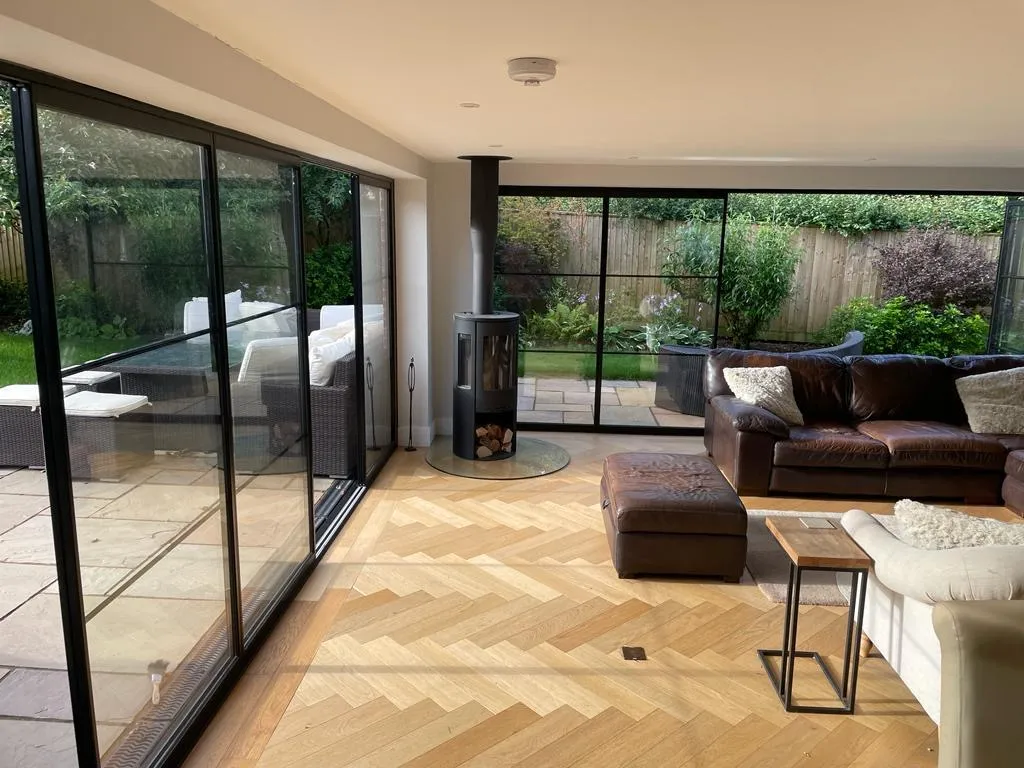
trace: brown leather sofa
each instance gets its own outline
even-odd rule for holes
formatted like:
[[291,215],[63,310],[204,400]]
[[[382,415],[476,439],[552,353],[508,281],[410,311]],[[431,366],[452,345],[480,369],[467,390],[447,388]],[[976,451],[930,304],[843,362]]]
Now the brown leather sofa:
[[[971,432],[954,383],[958,377],[1024,366],[1024,356],[964,356],[945,359],[905,355],[858,356],[842,358],[825,354],[784,354],[718,348],[709,355],[705,381],[706,409],[705,443],[709,453],[737,489],[744,495],[807,494],[963,499],[975,503],[1000,503],[1008,466],[1016,467],[1008,483],[1009,499],[1023,515],[1024,485],[1019,458],[1008,460],[1008,452],[1024,449],[1024,435],[980,435]],[[722,374],[723,368],[786,365],[792,374],[795,397],[807,424],[792,428],[767,410],[744,403],[733,396]]]

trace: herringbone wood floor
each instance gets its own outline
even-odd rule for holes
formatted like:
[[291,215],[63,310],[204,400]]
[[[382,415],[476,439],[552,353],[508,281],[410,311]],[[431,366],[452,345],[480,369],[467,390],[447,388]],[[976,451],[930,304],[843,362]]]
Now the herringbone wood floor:
[[[547,436],[572,451],[570,468],[545,479],[486,482],[440,475],[424,464],[423,453],[397,453],[189,759],[188,766],[391,766],[671,767],[802,766],[855,768],[935,765],[938,731],[880,657],[862,663],[856,716],[788,715],[775,697],[753,651],[780,643],[782,608],[766,601],[755,586],[678,581],[619,581],[611,568],[597,502],[601,458],[616,450],[702,451],[699,440],[582,435]],[[842,609],[804,607],[800,622],[801,645],[827,653],[838,666],[845,624]],[[747,498],[748,508],[843,510],[849,502]],[[798,667],[796,694],[806,702],[825,701],[828,693],[810,667]],[[643,645],[650,660],[638,663],[621,660],[620,645]],[[883,511],[887,504],[867,504],[868,511]]]

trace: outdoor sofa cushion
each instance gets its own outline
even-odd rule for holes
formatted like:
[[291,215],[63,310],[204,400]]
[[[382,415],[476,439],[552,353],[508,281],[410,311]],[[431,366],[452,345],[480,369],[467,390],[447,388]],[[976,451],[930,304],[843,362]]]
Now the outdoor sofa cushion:
[[[39,387],[35,384],[16,384],[0,387],[0,406],[7,406],[26,407],[34,409],[40,406]],[[63,393],[65,397],[75,392],[77,388],[72,385],[63,385]]]
[[148,404],[148,398],[143,395],[132,395],[105,393],[100,393],[85,391],[73,394],[65,399],[65,413],[70,416],[97,417],[117,417],[136,410]]

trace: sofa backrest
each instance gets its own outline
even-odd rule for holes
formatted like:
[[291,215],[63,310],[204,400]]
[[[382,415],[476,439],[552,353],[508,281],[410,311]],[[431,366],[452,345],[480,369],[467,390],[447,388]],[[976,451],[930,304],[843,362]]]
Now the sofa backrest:
[[705,394],[709,397],[732,394],[722,372],[724,368],[786,366],[790,371],[793,381],[795,399],[805,419],[809,421],[848,421],[848,376],[846,366],[841,358],[829,354],[779,353],[722,348],[710,350],[705,375]]
[[935,357],[911,355],[868,355],[845,358],[850,370],[850,415],[854,421],[883,420],[924,420],[939,421],[958,425],[967,422],[955,385],[955,372],[944,360]]

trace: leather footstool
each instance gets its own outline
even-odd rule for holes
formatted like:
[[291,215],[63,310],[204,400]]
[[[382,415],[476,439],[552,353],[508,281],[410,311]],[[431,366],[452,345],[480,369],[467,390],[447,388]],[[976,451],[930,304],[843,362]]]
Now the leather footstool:
[[727,581],[738,582],[743,574],[746,551],[746,510],[732,487],[710,459],[704,456],[658,453],[617,453],[605,458],[601,489],[601,504],[613,562],[620,578],[630,578],[642,574],[721,577]]

